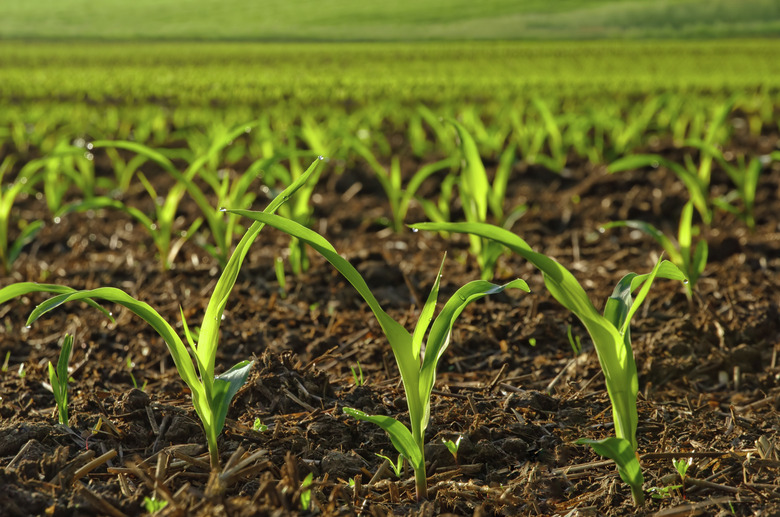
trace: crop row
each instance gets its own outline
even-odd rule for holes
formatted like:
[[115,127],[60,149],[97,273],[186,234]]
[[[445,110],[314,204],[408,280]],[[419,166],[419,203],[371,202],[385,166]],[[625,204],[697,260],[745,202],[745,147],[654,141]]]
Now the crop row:
[[327,105],[374,106],[389,102],[405,105],[422,102],[431,105],[470,102],[489,104],[494,113],[507,104],[537,96],[559,100],[642,96],[664,92],[716,94],[763,91],[776,97],[780,84],[777,41],[766,39],[689,42],[617,42],[481,43],[280,45],[168,43],[81,44],[1,43],[0,58],[1,101],[5,104],[24,104],[35,101],[95,102],[104,104],[189,106],[252,107],[264,110],[280,104],[303,107],[306,111]]
[[[540,269],[550,294],[582,321],[597,350],[613,409],[615,436],[587,443],[616,462],[622,479],[631,486],[636,505],[643,503],[642,475],[636,455],[636,400],[638,384],[630,337],[630,322],[657,276],[684,281],[689,297],[707,261],[707,245],[698,226],[711,224],[713,210],[737,211],[751,227],[753,202],[761,170],[779,157],[776,153],[763,157],[732,156],[722,148],[731,136],[735,99],[716,107],[696,133],[680,135],[688,155],[679,163],[655,154],[625,154],[609,164],[611,173],[634,168],[665,166],[674,172],[687,189],[689,200],[682,209],[678,234],[670,237],[643,221],[613,221],[649,232],[665,249],[671,261],[659,260],[650,274],[628,274],[618,284],[600,314],[573,275],[557,261],[535,251],[510,230],[524,208],[506,206],[505,192],[519,158],[563,173],[570,156],[564,150],[569,145],[546,104],[536,100],[543,145],[535,144],[536,132],[524,141],[521,124],[507,129],[484,124],[478,117],[440,118],[423,108],[416,110],[421,126],[408,132],[409,149],[422,148],[421,157],[442,153],[446,158],[424,164],[417,170],[402,175],[398,153],[383,135],[327,129],[309,119],[280,139],[267,118],[228,129],[216,127],[208,134],[197,132],[183,135],[186,146],[157,148],[132,140],[97,140],[77,142],[45,138],[35,146],[34,158],[17,144],[0,165],[0,176],[13,178],[2,191],[2,264],[8,269],[44,222],[15,220],[11,207],[23,197],[41,199],[55,220],[78,210],[122,210],[147,229],[156,246],[162,268],[172,267],[180,243],[199,234],[204,223],[211,237],[200,241],[223,268],[197,333],[189,330],[182,313],[184,340],[153,307],[111,286],[82,291],[54,284],[18,283],[0,289],[0,303],[38,290],[55,294],[32,312],[27,324],[68,301],[82,300],[99,309],[98,299],[120,304],[148,322],[164,340],[181,377],[192,393],[193,404],[205,430],[213,468],[219,465],[217,442],[230,401],[245,381],[252,363],[243,361],[217,376],[215,369],[221,318],[248,248],[266,223],[293,236],[290,255],[295,272],[306,270],[308,248],[320,253],[355,287],[375,315],[392,348],[402,378],[410,414],[411,430],[393,418],[346,410],[356,418],[373,422],[387,431],[399,453],[414,467],[418,498],[426,497],[424,434],[430,415],[430,400],[438,362],[447,347],[455,320],[470,301],[509,288],[529,290],[523,279],[500,285],[491,283],[494,263],[507,247]],[[386,314],[360,275],[324,238],[306,227],[312,223],[310,197],[323,168],[321,158],[304,170],[313,153],[335,147],[332,175],[355,159],[374,172],[388,197],[391,215],[386,223],[395,231],[403,231],[408,205],[416,200],[432,222],[412,226],[416,230],[469,234],[470,249],[484,277],[466,284],[453,295],[434,320],[439,284],[436,280],[412,334]],[[67,358],[49,369],[62,420],[66,424]],[[153,200],[154,214],[123,203],[123,196],[132,185],[140,185]],[[712,196],[710,186],[714,168],[727,173],[732,189],[724,196]],[[259,188],[253,182],[260,176],[267,193],[278,192],[264,212],[250,211]],[[200,218],[181,224],[176,209],[186,195],[200,208]],[[159,192],[148,174],[168,175],[174,182],[167,192]],[[433,198],[416,194],[423,182],[434,177],[439,190]],[[489,176],[484,154],[499,157]],[[627,132],[639,137],[647,131],[641,124]],[[95,164],[107,160],[106,173]],[[247,229],[241,225],[246,219],[254,222]]]

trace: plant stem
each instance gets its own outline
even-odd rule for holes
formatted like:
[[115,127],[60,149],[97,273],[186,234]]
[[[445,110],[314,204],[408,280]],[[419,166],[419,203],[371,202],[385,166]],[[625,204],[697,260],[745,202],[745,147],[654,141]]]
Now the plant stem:
[[419,469],[415,470],[415,478],[416,498],[418,502],[424,500],[428,499],[427,486],[427,480],[424,458],[422,464]]

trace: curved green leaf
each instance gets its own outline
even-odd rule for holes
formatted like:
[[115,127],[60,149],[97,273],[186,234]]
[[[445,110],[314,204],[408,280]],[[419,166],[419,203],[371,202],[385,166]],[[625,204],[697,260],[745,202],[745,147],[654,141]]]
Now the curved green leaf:
[[377,425],[387,432],[393,445],[399,453],[406,457],[415,471],[421,470],[423,458],[420,450],[415,443],[411,433],[406,426],[391,417],[378,415],[372,416],[358,410],[350,408],[343,408],[343,412],[359,420],[367,421]]
[[574,443],[581,444],[586,444],[591,446],[597,454],[610,458],[617,464],[619,474],[622,480],[630,486],[635,505],[641,507],[644,503],[644,494],[642,487],[644,481],[640,465],[635,452],[630,443],[625,439],[613,437],[609,437],[601,440],[584,439],[579,439]]

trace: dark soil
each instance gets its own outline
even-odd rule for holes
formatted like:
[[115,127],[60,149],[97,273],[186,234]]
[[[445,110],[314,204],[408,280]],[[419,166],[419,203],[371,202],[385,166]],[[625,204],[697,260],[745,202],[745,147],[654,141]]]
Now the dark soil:
[[[311,513],[349,515],[654,515],[780,515],[780,393],[777,354],[780,344],[780,162],[762,171],[752,233],[738,217],[716,209],[713,224],[703,232],[710,244],[710,261],[690,303],[680,282],[658,280],[631,327],[640,380],[638,441],[648,498],[644,508],[634,509],[629,491],[612,464],[575,440],[613,435],[611,409],[596,354],[582,326],[547,293],[537,270],[515,255],[501,258],[496,281],[525,278],[533,293],[507,292],[472,304],[461,315],[439,370],[427,435],[429,501],[417,503],[410,469],[397,478],[378,455],[398,456],[382,429],[343,415],[343,406],[407,420],[405,399],[390,349],[374,317],[350,285],[313,252],[311,269],[298,279],[288,274],[288,294],[281,297],[273,270],[273,259],[285,251],[290,239],[271,228],[263,230],[247,257],[225,314],[217,363],[219,372],[248,357],[256,360],[247,383],[234,399],[220,443],[222,471],[210,472],[202,428],[160,336],[128,311],[111,306],[116,323],[80,303],[64,306],[25,329],[26,317],[45,296],[32,296],[0,305],[0,353],[10,352],[7,370],[0,374],[0,515],[136,515],[145,513],[144,496],[171,501],[159,515],[284,515],[301,513],[301,482],[313,472]],[[651,238],[626,230],[596,231],[602,222],[638,217],[674,233],[686,193],[674,174],[664,169],[609,175],[600,167],[575,166],[563,176],[518,164],[506,205],[529,203],[529,210],[512,228],[536,249],[556,258],[577,276],[599,309],[624,273],[650,271],[662,250]],[[113,285],[148,303],[180,328],[180,305],[190,325],[198,325],[218,275],[216,264],[194,241],[184,245],[172,271],[162,271],[147,232],[121,213],[107,211],[69,215],[44,229],[15,264],[2,286],[18,281],[57,282],[81,289]],[[390,216],[388,205],[365,170],[349,169],[340,181],[323,177],[317,188],[315,228],[361,271],[387,311],[410,329],[447,250],[441,300],[478,275],[464,237],[390,231],[376,221]],[[47,361],[55,361],[65,332],[75,334],[68,428],[56,424],[55,401],[48,387]],[[672,458],[693,458],[684,488],[663,489],[680,483]],[[20,205],[25,218],[47,217],[44,204],[31,198]],[[575,356],[566,334],[569,324],[582,340],[582,353]],[[755,150],[777,147],[776,134],[761,142],[740,142]],[[442,441],[463,436],[456,462]],[[711,186],[716,193],[732,188],[717,170]],[[182,228],[196,212],[193,204],[184,201]],[[350,371],[360,363],[366,384],[357,386]],[[413,207],[407,221],[425,220],[420,207]],[[145,204],[141,190],[124,201]],[[262,432],[251,429],[256,418],[268,427]]]

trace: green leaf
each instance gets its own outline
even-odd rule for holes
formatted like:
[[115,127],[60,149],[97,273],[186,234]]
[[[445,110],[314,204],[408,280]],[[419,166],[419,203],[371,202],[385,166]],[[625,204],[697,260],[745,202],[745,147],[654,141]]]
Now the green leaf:
[[475,223],[421,223],[411,226],[420,230],[470,233],[499,242],[520,255],[542,271],[545,285],[554,298],[582,321],[594,343],[612,403],[616,435],[628,439],[632,446],[636,449],[636,430],[637,422],[636,397],[638,389],[638,382],[636,368],[630,346],[615,326],[597,311],[581,286],[570,272],[556,261],[542,254],[533,251],[524,240],[507,230],[492,225]]
[[613,173],[622,172],[628,170],[634,170],[649,167],[656,168],[661,164],[667,161],[659,155],[651,154],[638,154],[623,157],[611,163],[607,169],[609,173]]
[[465,211],[470,212],[475,220],[485,221],[487,217],[488,200],[490,187],[485,169],[475,141],[465,127],[454,119],[447,120],[456,127],[461,142],[460,146],[466,162],[466,168],[462,175],[462,183],[461,194],[464,200],[463,206]]
[[518,288],[530,293],[528,285],[521,278],[503,285],[497,285],[484,280],[471,281],[457,290],[444,306],[434,322],[426,344],[425,356],[420,371],[419,396],[424,409],[421,431],[425,431],[430,417],[430,398],[435,381],[437,364],[448,346],[455,321],[468,304],[487,295],[499,293],[508,288]]
[[635,505],[641,507],[644,503],[644,495],[642,487],[644,481],[640,465],[635,452],[629,441],[621,438],[611,437],[600,440],[582,439],[576,441],[577,444],[586,444],[591,446],[597,454],[610,458],[617,464],[619,474],[622,480],[630,486]]
[[[264,226],[260,221],[251,226],[241,238],[218,280],[207,307],[201,327],[200,336],[197,349],[197,356],[206,369],[201,371],[203,379],[211,379],[214,375],[214,368],[220,323],[228,298],[237,279],[241,266],[250,246]],[[271,201],[264,211],[270,213],[275,211],[306,183],[319,166],[322,160],[318,159],[314,161],[301,177],[293,182]]]
[[[418,393],[418,379],[419,363],[414,357],[412,350],[412,335],[382,309],[363,278],[359,273],[347,260],[340,256],[329,242],[314,231],[286,218],[263,212],[256,212],[245,210],[230,210],[228,211],[252,219],[257,222],[267,224],[303,241],[314,249],[333,265],[353,286],[363,298],[376,317],[392,348],[402,379],[406,393]],[[408,402],[411,414],[423,414],[422,408],[416,398],[412,397]]]
[[13,242],[10,248],[9,248],[7,260],[8,264],[12,264],[18,257],[24,247],[25,246],[34,240],[36,235],[44,226],[44,222],[39,220],[28,223]]
[[607,223],[602,226],[604,230],[619,227],[626,227],[639,230],[650,236],[661,245],[665,253],[676,263],[682,265],[682,256],[674,242],[670,239],[661,231],[651,224],[640,220],[625,220],[623,221],[614,221]]
[[350,408],[343,408],[343,412],[359,420],[371,422],[377,425],[387,432],[393,445],[399,453],[405,457],[416,471],[421,468],[423,459],[422,454],[415,442],[409,429],[403,424],[391,417],[378,415],[372,416],[358,410]]
[[419,359],[423,340],[433,318],[438,298],[438,292],[444,264],[446,257],[445,253],[434,283],[420,315],[412,337],[412,352],[415,359]]
[[212,388],[210,404],[214,413],[214,419],[212,423],[214,436],[218,436],[221,433],[229,406],[234,396],[245,383],[254,361],[242,361],[223,373],[216,377]]
[[[22,296],[35,292],[43,292],[64,294],[77,292],[72,287],[54,284],[43,284],[28,282],[20,282],[8,286],[4,288],[0,289],[0,304],[4,303],[15,297]],[[110,312],[99,305],[93,300],[85,300],[85,302],[92,307],[97,309],[113,321],[113,318]]]

